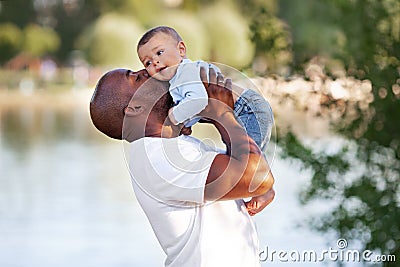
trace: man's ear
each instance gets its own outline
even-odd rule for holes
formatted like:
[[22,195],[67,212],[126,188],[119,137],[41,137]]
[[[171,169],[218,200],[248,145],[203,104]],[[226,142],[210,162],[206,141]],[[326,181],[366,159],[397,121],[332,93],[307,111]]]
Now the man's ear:
[[138,105],[134,105],[136,106],[129,106],[125,107],[124,112],[125,115],[128,116],[137,116],[143,113],[144,110],[142,106]]
[[184,42],[183,41],[179,41],[178,46],[179,52],[181,57],[186,57],[186,47]]

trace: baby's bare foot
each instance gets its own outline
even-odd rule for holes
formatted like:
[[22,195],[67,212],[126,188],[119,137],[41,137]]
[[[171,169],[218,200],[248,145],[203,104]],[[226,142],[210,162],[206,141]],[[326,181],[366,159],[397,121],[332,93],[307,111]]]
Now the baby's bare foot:
[[275,194],[275,191],[272,189],[266,193],[262,195],[255,197],[251,198],[250,201],[246,202],[245,204],[249,214],[252,216],[262,211],[267,205],[271,203],[274,198]]

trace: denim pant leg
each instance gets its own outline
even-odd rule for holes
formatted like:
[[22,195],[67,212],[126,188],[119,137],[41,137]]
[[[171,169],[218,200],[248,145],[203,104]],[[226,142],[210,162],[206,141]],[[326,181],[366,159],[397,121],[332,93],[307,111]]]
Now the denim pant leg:
[[234,113],[237,120],[245,129],[248,135],[255,141],[262,151],[265,151],[267,145],[270,139],[272,130],[274,123],[274,119],[272,110],[267,100],[262,96],[256,92],[252,90],[248,89],[237,100],[234,105]]

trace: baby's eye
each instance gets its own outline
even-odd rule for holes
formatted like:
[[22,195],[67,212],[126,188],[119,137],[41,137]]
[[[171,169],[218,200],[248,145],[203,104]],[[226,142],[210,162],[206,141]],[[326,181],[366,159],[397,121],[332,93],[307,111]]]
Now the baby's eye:
[[146,66],[144,67],[149,67],[151,65],[151,61],[146,61],[144,65]]
[[159,56],[165,51],[163,50],[159,50],[157,53],[158,57]]

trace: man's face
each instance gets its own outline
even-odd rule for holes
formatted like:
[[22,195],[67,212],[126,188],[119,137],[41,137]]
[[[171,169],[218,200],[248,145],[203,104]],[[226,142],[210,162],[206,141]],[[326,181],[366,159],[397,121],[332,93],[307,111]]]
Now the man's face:
[[138,71],[134,71],[126,69],[118,69],[111,71],[108,75],[107,82],[119,88],[115,93],[118,94],[128,96],[131,98],[142,85],[148,81],[150,77],[146,70],[143,69]]
[[169,84],[166,82],[162,82],[150,77],[147,71],[143,69],[135,72],[130,70],[116,70],[119,72],[119,76],[122,76],[122,81],[120,87],[123,93],[127,92],[131,97],[140,99],[138,101],[149,101],[153,103],[157,102],[159,98],[164,95],[168,94],[168,90]]
[[134,71],[123,69],[120,69],[111,71],[111,77],[108,78],[108,82],[119,88],[119,92],[114,93],[122,95],[130,99],[129,107],[132,108],[132,102],[138,103],[141,105],[145,105],[148,112],[154,107],[162,102],[167,112],[173,102],[168,90],[169,84],[150,77],[146,70]]
[[[128,90],[132,92],[132,96],[149,78],[149,75],[146,70],[140,70],[135,72],[130,70],[120,70],[122,77],[122,84],[126,86]],[[122,90],[123,89],[125,87],[121,86]]]
[[177,66],[182,60],[186,56],[186,51],[183,42],[178,42],[170,36],[164,33],[160,32],[155,35],[145,44],[139,47],[138,52],[139,58],[146,69],[151,76],[159,80],[164,81],[168,81],[175,75]]
[[[124,111],[125,115],[123,129],[123,138],[127,140],[135,140],[138,136],[141,137],[145,136],[145,128],[148,123],[157,123],[149,119],[152,114],[161,118],[163,113],[165,113],[164,117],[167,118],[167,112],[172,103],[172,99],[168,92],[169,82],[162,82],[150,77],[146,70],[134,71],[123,69],[118,69],[110,72],[109,76],[107,78],[107,83],[114,87],[115,94],[120,95],[123,101],[130,99]],[[134,139],[131,135],[132,129],[134,129],[135,137]]]

